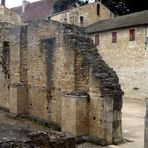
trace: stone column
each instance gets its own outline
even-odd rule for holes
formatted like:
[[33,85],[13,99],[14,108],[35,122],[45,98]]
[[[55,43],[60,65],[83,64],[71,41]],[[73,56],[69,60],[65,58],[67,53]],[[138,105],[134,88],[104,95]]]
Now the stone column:
[[148,98],[146,98],[146,109],[145,122],[145,127],[144,140],[144,148],[148,148]]
[[103,119],[103,123],[102,123],[104,126],[104,139],[106,140],[107,144],[111,144],[112,143],[112,139],[113,135],[112,136],[113,130],[113,99],[109,97],[107,97],[103,99],[103,107],[104,105],[103,116],[104,116]]
[[28,110],[28,88],[25,86],[16,85],[12,85],[10,88],[10,112],[17,115],[26,114],[27,114]]
[[75,94],[63,95],[62,98],[62,131],[68,132],[75,136],[81,136],[88,135],[88,123],[89,125],[88,116],[88,99],[87,101],[88,96],[87,95]]

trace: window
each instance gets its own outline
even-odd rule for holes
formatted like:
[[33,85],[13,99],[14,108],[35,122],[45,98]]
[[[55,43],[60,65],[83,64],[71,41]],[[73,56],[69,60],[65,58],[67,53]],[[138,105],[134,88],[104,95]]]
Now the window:
[[135,41],[135,29],[130,29],[129,32],[129,41]]
[[112,32],[112,43],[117,43],[117,32]]
[[97,15],[100,16],[100,4],[97,4]]
[[80,25],[83,26],[84,21],[84,17],[82,16],[80,16]]
[[95,44],[96,46],[100,44],[99,34],[96,34],[95,37]]

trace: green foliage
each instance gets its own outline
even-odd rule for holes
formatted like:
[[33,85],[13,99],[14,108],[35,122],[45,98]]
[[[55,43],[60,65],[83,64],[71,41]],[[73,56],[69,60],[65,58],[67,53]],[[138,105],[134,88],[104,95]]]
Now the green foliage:
[[74,6],[75,4],[82,5],[83,5],[89,2],[85,1],[85,2],[81,0],[56,0],[55,5],[54,3],[54,8],[55,12],[58,12],[62,11],[67,10],[69,6]]

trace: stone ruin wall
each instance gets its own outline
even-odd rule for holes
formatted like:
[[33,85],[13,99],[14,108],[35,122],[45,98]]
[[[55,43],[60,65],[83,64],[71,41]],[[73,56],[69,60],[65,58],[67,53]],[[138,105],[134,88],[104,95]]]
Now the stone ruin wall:
[[80,136],[84,135],[89,136],[93,139],[98,138],[100,144],[109,144],[113,142],[118,142],[122,140],[121,118],[122,98],[122,93],[116,73],[108,67],[97,52],[97,48],[93,45],[92,41],[86,37],[85,33],[79,28],[74,27],[70,25],[64,25],[57,22],[43,20],[41,21],[31,22],[27,25],[13,27],[10,32],[9,38],[10,46],[10,87],[7,91],[7,101],[0,103],[0,106],[2,106],[10,109],[10,112],[17,114],[27,114],[33,118],[42,119],[47,121],[62,128],[62,130],[69,132],[76,136]]
[[0,23],[0,93],[1,91],[0,96],[0,106],[5,109],[9,108],[9,104],[10,88],[10,44],[8,35],[9,33],[9,28],[13,25],[11,25],[7,23]]
[[[76,77],[84,78],[84,73],[85,75],[86,73],[84,81],[80,81],[78,80],[80,88],[76,87],[75,89],[79,91],[84,91],[88,93],[89,97],[88,110],[88,115],[87,113],[89,123],[88,124],[88,133],[90,137],[98,137],[101,139],[105,139],[108,143],[120,141],[122,136],[121,133],[121,117],[122,99],[122,95],[123,93],[120,88],[119,81],[119,80],[116,74],[113,70],[114,69],[109,68],[107,64],[103,61],[101,57],[98,53],[96,47],[90,42],[92,41],[80,34],[76,33],[75,34],[69,29],[70,31],[65,35],[66,39],[65,39],[68,49],[73,49],[74,53],[78,53],[78,51],[80,56],[81,54],[81,58],[76,58],[76,63],[77,63],[75,68],[79,70],[78,76]],[[80,106],[78,110],[80,110],[82,106]],[[82,111],[78,111],[80,115],[80,113]],[[81,114],[79,118],[81,119]],[[89,68],[89,72],[88,74],[88,70]],[[79,65],[78,67],[76,66]]]
[[0,108],[6,109],[10,108],[9,101],[11,100],[9,99],[10,93],[10,77],[11,73],[10,68],[11,67],[10,64],[10,44],[9,35],[9,30],[13,25],[11,24],[15,24],[19,25],[21,24],[21,20],[20,16],[11,11],[7,8],[2,5],[0,5],[0,93]]

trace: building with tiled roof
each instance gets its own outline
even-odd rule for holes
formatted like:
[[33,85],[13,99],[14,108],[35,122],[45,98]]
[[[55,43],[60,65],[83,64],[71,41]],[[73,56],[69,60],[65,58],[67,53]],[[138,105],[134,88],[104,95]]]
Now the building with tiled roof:
[[[42,0],[31,3],[28,1],[24,0],[22,3],[22,6],[19,6],[11,9],[12,11],[17,13],[18,14],[22,17],[22,22],[24,22],[36,20],[41,19],[47,17],[52,20],[76,25],[81,26],[86,26],[93,23],[99,21],[97,20],[101,20],[108,19],[114,17],[114,14],[99,1],[98,1],[88,4],[81,6],[73,6],[75,7],[69,6],[72,7],[67,10],[63,11],[62,11],[58,13],[54,13],[53,7],[54,5],[54,0]],[[89,13],[88,11],[89,9]]]
[[[17,13],[21,15],[24,23],[11,25],[11,21],[5,22],[0,22],[0,105],[0,109],[4,109],[10,112],[12,115],[29,117],[46,124],[55,129],[61,129],[61,131],[76,137],[88,137],[83,140],[93,141],[98,144],[106,145],[123,141],[122,134],[122,123],[121,119],[122,99],[123,92],[122,91],[116,74],[102,59],[94,45],[81,27],[62,23],[50,20],[45,16],[52,11],[52,2],[47,0],[43,0],[38,2],[30,3],[24,1],[22,7],[13,8]],[[90,13],[98,19],[104,15],[110,17],[110,12],[103,9],[98,3],[94,5],[88,5],[84,6],[85,10],[84,15],[79,17],[83,24],[83,19],[87,20],[86,14],[89,9],[85,8],[92,8],[94,13]],[[76,147],[75,140],[70,139],[66,140],[66,147],[72,148]],[[49,138],[45,137],[48,142],[40,142],[42,148],[48,144],[48,147],[52,146]],[[59,143],[63,138],[61,135],[54,143],[58,143],[58,147],[63,147],[63,141]],[[73,146],[67,146],[71,140]],[[0,12],[5,13],[0,8]],[[32,143],[30,144],[34,146],[36,144]],[[4,19],[6,15],[2,15]],[[9,143],[14,144],[8,141],[5,141]]]
[[98,48],[98,52],[102,55],[103,59],[114,69],[115,69],[119,77],[120,82],[123,90],[124,90],[125,94],[125,98],[138,99],[143,99],[147,97],[148,93],[147,89],[148,85],[146,82],[148,81],[148,76],[147,78],[148,72],[148,10],[138,12],[127,15],[115,17],[115,18],[105,20],[94,23],[86,27],[86,32],[91,38],[94,42]]
[[144,11],[134,13],[122,16],[114,17],[114,18],[101,21],[98,21],[86,27],[87,29],[86,28],[87,33],[101,32],[104,31],[118,29],[129,27],[144,25],[148,24],[148,10],[144,10]]
[[73,8],[50,15],[49,14],[50,20],[58,21],[66,23],[75,25],[82,26],[84,27],[96,22],[100,21],[101,20],[109,19],[114,17],[114,15],[106,6],[101,3],[101,1],[97,0],[93,2],[88,4],[76,7],[73,7]]
[[42,0],[30,3],[30,2],[25,0],[22,2],[22,6],[15,7],[11,9],[12,11],[17,13],[18,14],[22,17],[22,21],[24,22],[36,20],[40,19],[45,17],[51,13],[53,9],[51,8],[53,8],[54,0]]

